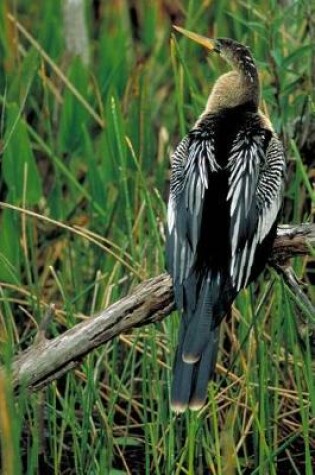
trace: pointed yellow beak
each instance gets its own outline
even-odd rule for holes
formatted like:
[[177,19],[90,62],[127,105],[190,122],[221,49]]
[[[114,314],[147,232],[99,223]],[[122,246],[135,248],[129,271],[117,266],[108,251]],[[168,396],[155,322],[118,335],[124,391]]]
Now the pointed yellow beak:
[[173,25],[174,29],[179,32],[185,36],[207,48],[208,50],[212,51],[216,48],[216,44],[215,40],[202,36],[177,26]]

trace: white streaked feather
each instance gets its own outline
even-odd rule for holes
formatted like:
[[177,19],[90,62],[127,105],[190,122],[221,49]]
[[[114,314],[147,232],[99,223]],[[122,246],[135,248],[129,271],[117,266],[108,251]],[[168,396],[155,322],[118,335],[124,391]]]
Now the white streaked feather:
[[188,201],[188,205],[187,207],[191,213],[193,213],[195,206],[195,190],[196,182],[198,178],[194,172],[196,170],[193,170],[193,172],[191,175],[189,185]]
[[201,180],[203,187],[203,193],[204,195],[204,190],[208,188],[208,176],[206,170],[205,164],[205,160],[199,160],[198,163],[199,172],[199,176]]
[[251,206],[250,193],[250,177],[246,176],[245,179],[245,216],[247,217],[249,211]]
[[254,235],[253,240],[251,244],[248,261],[246,275],[244,283],[244,285],[245,287],[247,283],[250,276],[251,271],[254,259],[254,257],[257,245],[257,241],[258,239],[257,235],[258,234]]
[[272,202],[270,207],[264,209],[263,213],[259,220],[259,231],[260,229],[259,236],[259,242],[261,243],[265,237],[266,237],[270,230],[278,214],[281,204],[281,198],[280,193],[279,193]]
[[245,266],[247,255],[247,247],[248,243],[246,242],[245,246],[241,253],[240,254],[240,262],[239,269],[237,269],[237,275],[238,279],[237,286],[237,290],[240,290],[241,287],[244,274]]
[[175,276],[177,272],[178,264],[178,236],[177,231],[175,226],[173,236],[173,275]]
[[168,222],[168,230],[170,234],[173,230],[175,222],[175,203],[173,198],[171,194],[170,196],[168,206],[167,220]]
[[[170,189],[170,197],[168,207],[168,221],[169,237],[172,241],[172,273],[177,285],[182,283],[188,277],[194,265],[197,255],[196,251],[200,237],[200,232],[202,220],[202,214],[205,195],[208,185],[208,177],[209,173],[219,170],[220,168],[215,159],[213,152],[214,148],[210,132],[206,139],[203,139],[202,134],[195,140],[188,136],[182,140],[172,156],[172,171]],[[180,209],[180,215],[176,212]]]
[[[258,243],[262,242],[270,231],[277,217],[281,205],[283,172],[284,168],[284,158],[280,143],[275,137],[271,139],[266,155],[263,147],[264,133],[262,129],[262,133],[250,138],[244,131],[239,133],[232,146],[231,153],[227,167],[230,171],[229,182],[229,188],[227,199],[230,203],[230,212],[231,220],[234,224],[231,230],[231,256],[230,275],[237,290],[246,285],[250,277]],[[254,231],[254,235],[249,236],[242,249],[240,249],[240,236],[240,219],[254,219],[249,214],[253,208],[254,202],[257,212],[257,226]],[[246,228],[246,224],[242,222],[242,229]]]
[[201,208],[202,203],[204,194],[204,188],[201,177],[199,175],[196,179],[195,190],[195,207],[193,212],[197,215],[199,215]]
[[239,233],[240,219],[240,210],[238,210],[238,214],[235,222],[233,230],[232,245],[232,255],[235,254],[238,244]]
[[238,206],[240,199],[240,192],[242,184],[241,180],[238,181],[238,182],[235,190],[232,197],[232,201],[230,211],[231,216],[233,216]]
[[183,279],[185,275],[185,271],[187,259],[186,260],[187,252],[187,245],[182,245],[181,247],[180,254],[179,271],[179,275],[180,281],[183,281]]
[[233,171],[229,180],[231,184],[232,184],[239,181],[241,177],[244,173],[246,169],[246,165],[247,165],[245,160],[240,160],[241,157],[238,156],[236,159],[237,160],[240,162],[234,167]]
[[238,252],[237,254],[235,253],[231,262],[230,271],[230,277],[231,275],[233,285],[236,287],[236,283],[237,273],[236,269],[238,268],[238,263],[240,258],[240,254]]

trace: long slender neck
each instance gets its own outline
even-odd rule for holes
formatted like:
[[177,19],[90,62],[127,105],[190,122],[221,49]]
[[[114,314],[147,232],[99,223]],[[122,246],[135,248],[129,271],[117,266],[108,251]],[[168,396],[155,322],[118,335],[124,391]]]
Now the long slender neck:
[[241,70],[234,70],[219,77],[214,86],[209,96],[206,107],[205,112],[210,113],[208,112],[216,113],[224,109],[236,107],[247,103],[258,110],[259,98],[259,80],[256,68],[251,71],[251,75],[245,73]]
[[258,110],[259,98],[259,81],[258,72],[251,53],[248,48],[240,44],[227,39],[218,40],[221,44],[220,55],[225,61],[229,63],[233,70],[228,73],[223,75],[217,80],[209,97],[207,104],[208,111],[217,112],[224,108],[230,108],[242,105],[248,103]]

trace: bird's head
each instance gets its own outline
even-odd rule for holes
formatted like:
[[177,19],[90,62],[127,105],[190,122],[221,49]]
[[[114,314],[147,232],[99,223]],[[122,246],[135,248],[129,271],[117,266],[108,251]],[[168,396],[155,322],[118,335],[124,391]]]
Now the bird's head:
[[[222,101],[231,102],[231,105],[235,105],[235,102],[241,103],[245,101],[252,100],[257,106],[259,99],[259,85],[258,72],[251,53],[248,47],[238,42],[228,38],[219,38],[213,39],[205,37],[177,26],[174,26],[175,30],[206,48],[208,51],[218,53],[233,69],[234,71],[220,77],[216,84],[216,91],[220,92],[225,91],[225,98],[220,97],[219,103],[224,107]],[[238,95],[240,100],[236,100]]]
[[187,37],[203,46],[211,52],[219,53],[222,58],[227,62],[236,70],[243,74],[250,82],[254,81],[257,75],[257,70],[251,53],[248,47],[234,40],[227,38],[221,38],[211,39],[187,30],[177,26],[174,26],[175,30]]

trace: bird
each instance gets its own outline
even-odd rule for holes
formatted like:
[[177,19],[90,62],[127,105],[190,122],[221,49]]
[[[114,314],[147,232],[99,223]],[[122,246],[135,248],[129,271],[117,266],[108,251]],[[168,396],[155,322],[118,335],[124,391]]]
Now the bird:
[[258,71],[251,52],[247,46],[228,38],[209,38],[176,26],[176,30],[223,58],[232,69],[219,77],[213,85],[204,110],[190,131],[181,141],[171,157],[171,173],[167,217],[166,255],[167,269],[172,279],[176,307],[181,313],[178,341],[174,362],[171,395],[171,407],[178,414],[188,409],[197,411],[203,407],[207,399],[208,383],[214,377],[218,348],[220,323],[231,308],[232,304],[239,292],[257,278],[264,268],[271,251],[281,210],[284,189],[285,161],[284,147],[275,132],[269,119],[259,108],[260,86]]

